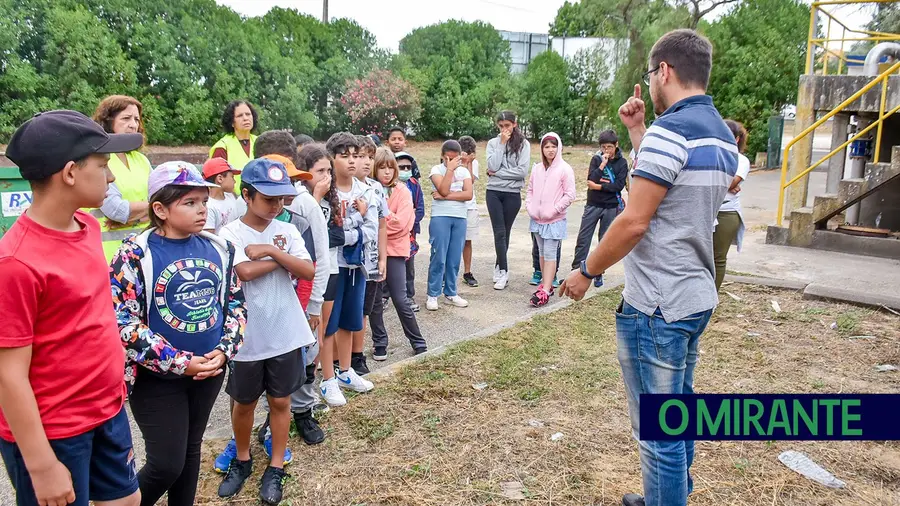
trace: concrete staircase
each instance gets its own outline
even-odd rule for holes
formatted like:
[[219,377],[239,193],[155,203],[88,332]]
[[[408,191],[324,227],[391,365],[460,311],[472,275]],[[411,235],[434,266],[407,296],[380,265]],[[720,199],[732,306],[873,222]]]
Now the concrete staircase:
[[[847,240],[829,237],[830,234],[844,235],[827,231],[829,221],[834,220],[843,225],[843,218],[841,213],[873,192],[886,183],[900,176],[900,145],[892,148],[891,163],[868,163],[863,178],[847,178],[840,181],[838,193],[816,196],[812,206],[802,207],[791,212],[789,225],[786,229],[779,227],[769,227],[767,242],[802,247],[817,247],[816,242],[840,242],[846,243],[859,239],[873,239],[855,237]],[[876,248],[875,256],[888,256],[893,257],[900,252],[900,242],[895,239],[886,239],[890,242]],[[849,249],[859,251],[859,245],[850,245]],[[844,247],[838,248],[826,247],[825,249],[845,249]],[[868,242],[876,244],[877,240]]]

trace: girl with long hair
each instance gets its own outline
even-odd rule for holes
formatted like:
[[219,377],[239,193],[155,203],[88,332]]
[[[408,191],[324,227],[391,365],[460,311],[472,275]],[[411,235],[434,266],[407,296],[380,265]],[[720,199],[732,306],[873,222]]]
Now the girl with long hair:
[[511,111],[502,111],[497,117],[496,122],[501,134],[489,141],[486,149],[488,172],[488,181],[486,187],[486,202],[493,231],[496,256],[493,279],[495,289],[500,290],[505,289],[509,280],[509,271],[507,255],[509,247],[511,230],[516,216],[521,208],[521,191],[526,179],[530,162],[530,144],[518,126],[516,114]]

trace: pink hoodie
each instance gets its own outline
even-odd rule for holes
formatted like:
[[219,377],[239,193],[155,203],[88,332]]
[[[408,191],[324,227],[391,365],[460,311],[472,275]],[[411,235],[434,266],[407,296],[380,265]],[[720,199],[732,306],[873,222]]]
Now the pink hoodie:
[[412,196],[406,185],[399,181],[391,190],[387,201],[391,214],[386,219],[387,236],[386,253],[390,256],[409,258],[410,254],[410,234],[415,222],[415,208],[413,207]]
[[562,159],[563,144],[556,133],[550,132],[541,139],[543,145],[543,140],[549,136],[555,137],[558,143],[557,153],[549,168],[545,168],[542,160],[534,165],[532,169],[527,191],[526,208],[530,217],[540,224],[550,224],[566,218],[566,211],[575,199],[576,191],[574,172],[570,165]]

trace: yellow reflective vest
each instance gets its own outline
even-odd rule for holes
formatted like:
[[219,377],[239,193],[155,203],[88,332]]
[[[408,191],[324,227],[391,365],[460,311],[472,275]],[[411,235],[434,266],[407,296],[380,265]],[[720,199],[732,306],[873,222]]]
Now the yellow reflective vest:
[[[227,161],[236,169],[241,170],[253,158],[245,153],[243,146],[234,134],[226,134],[210,148],[209,157],[212,157],[216,149],[225,149],[227,156]],[[250,154],[254,153],[254,147],[257,136],[252,134],[249,139],[250,143]],[[235,188],[240,188],[240,175],[235,175]]]
[[[147,157],[138,151],[132,151],[125,154],[128,163],[128,167],[114,154],[110,155],[108,166],[115,177],[115,184],[120,191],[123,199],[129,202],[147,202],[149,198],[148,193],[148,180],[152,167]],[[100,221],[104,253],[108,263],[118,250],[124,238],[133,233],[138,233],[147,227],[147,221],[124,224],[111,220],[103,215],[100,209],[93,209],[90,213]]]

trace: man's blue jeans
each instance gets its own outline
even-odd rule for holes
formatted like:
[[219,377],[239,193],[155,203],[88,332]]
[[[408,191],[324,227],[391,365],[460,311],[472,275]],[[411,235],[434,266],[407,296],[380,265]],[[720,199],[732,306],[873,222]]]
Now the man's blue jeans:
[[666,323],[659,309],[652,315],[646,315],[623,301],[616,313],[618,359],[622,369],[634,437],[639,443],[644,497],[646,506],[682,506],[687,504],[687,496],[692,491],[693,483],[689,473],[694,453],[694,441],[640,441],[640,393],[667,394],[692,394],[694,370],[698,359],[699,338],[709,322],[712,310],[696,313],[676,322]]

